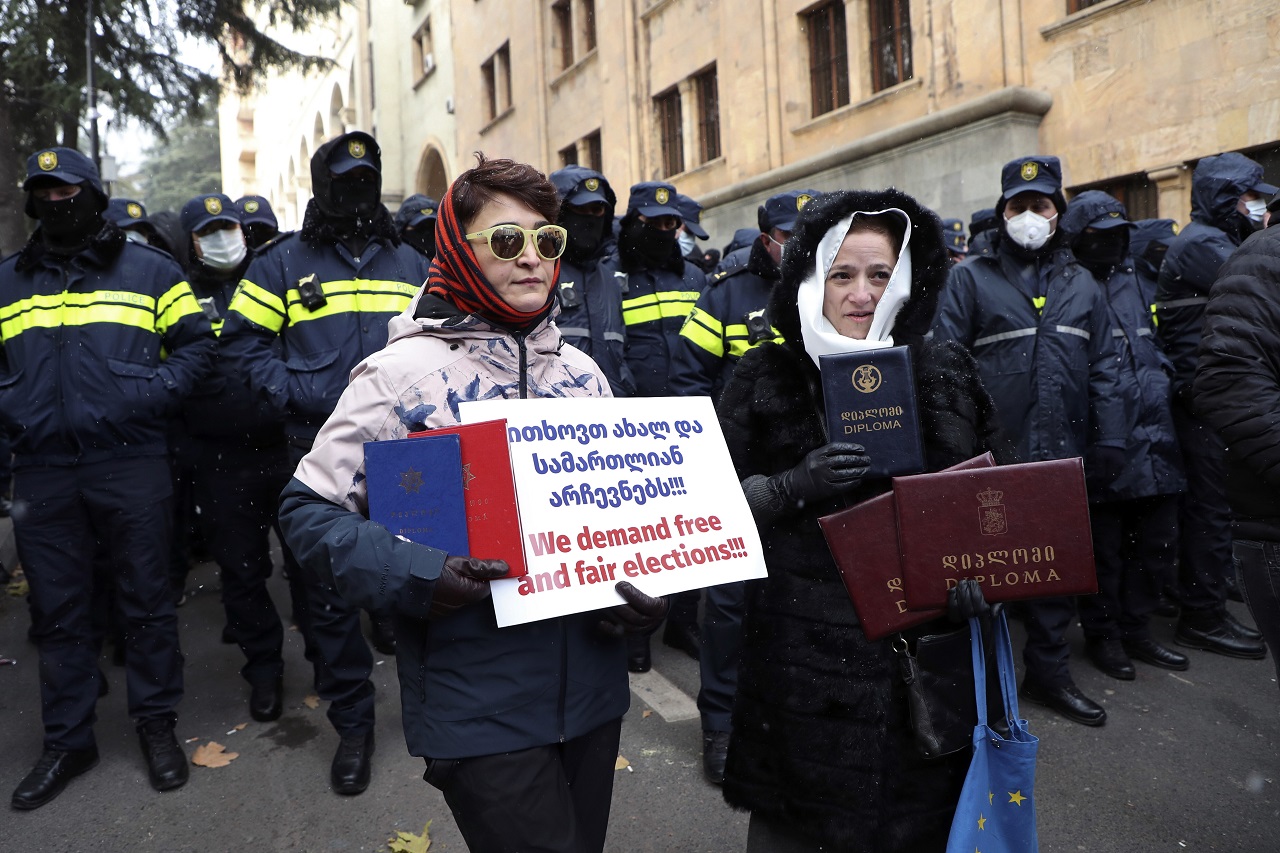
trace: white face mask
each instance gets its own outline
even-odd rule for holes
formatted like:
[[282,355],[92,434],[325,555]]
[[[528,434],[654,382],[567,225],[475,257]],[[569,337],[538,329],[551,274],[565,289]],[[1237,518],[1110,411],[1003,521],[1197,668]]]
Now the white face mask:
[[149,242],[145,235],[138,231],[130,229],[125,231],[126,237],[128,241],[146,245],[150,243]]
[[1057,218],[1057,214],[1050,218],[1046,218],[1028,210],[1011,218],[1006,220],[1006,229],[1011,239],[1026,249],[1033,251],[1043,246],[1049,239],[1052,233],[1052,222]]
[[229,270],[234,268],[246,257],[247,249],[241,230],[237,228],[216,231],[204,236],[197,236],[195,239],[199,246],[203,263],[216,270]]
[[682,255],[687,255],[695,249],[696,245],[695,238],[686,231],[682,230],[677,237]]
[[1267,201],[1260,199],[1243,201],[1247,211],[1247,216],[1250,221],[1260,224],[1267,209]]

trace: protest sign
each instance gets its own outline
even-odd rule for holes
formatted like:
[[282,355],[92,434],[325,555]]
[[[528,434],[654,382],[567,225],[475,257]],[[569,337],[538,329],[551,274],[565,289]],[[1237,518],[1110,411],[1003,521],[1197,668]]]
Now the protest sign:
[[648,595],[662,595],[766,575],[757,529],[739,484],[709,397],[682,398],[571,398],[481,401],[460,404],[462,423],[506,419],[528,572],[523,578],[493,581],[491,587],[499,627],[623,604],[613,586],[624,579]]

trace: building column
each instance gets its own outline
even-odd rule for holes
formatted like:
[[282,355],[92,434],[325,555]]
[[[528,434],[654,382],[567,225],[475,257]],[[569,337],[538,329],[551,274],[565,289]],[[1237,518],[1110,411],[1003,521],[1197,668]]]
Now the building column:
[[1148,171],[1147,178],[1156,186],[1158,194],[1158,212],[1160,218],[1172,219],[1181,226],[1190,221],[1191,172],[1185,164],[1177,163]]

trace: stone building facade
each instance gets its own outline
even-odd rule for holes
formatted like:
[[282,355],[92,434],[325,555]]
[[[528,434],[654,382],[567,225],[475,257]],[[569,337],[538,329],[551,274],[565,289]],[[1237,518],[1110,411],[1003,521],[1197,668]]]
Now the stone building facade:
[[[1272,181],[1280,182],[1280,10],[1274,0],[457,0],[360,0],[342,17],[354,34],[330,76],[352,110],[348,124],[374,130],[397,171],[385,183],[388,200],[444,184],[470,163],[472,151],[527,160],[549,171],[571,161],[600,168],[621,192],[638,180],[666,179],[705,204],[704,223],[718,246],[737,228],[754,223],[756,204],[780,189],[899,186],[947,216],[961,216],[994,203],[1002,162],[1038,151],[1061,156],[1069,189],[1104,188],[1125,199],[1134,215],[1188,219],[1190,169],[1198,158],[1225,150],[1240,150],[1263,162]],[[251,113],[256,181],[289,197],[289,160],[299,159],[328,113],[325,82],[298,93],[280,91],[237,105],[238,128]],[[430,18],[434,70],[422,75],[422,41],[415,35]],[[243,168],[251,147],[227,145],[224,125],[224,163]]]

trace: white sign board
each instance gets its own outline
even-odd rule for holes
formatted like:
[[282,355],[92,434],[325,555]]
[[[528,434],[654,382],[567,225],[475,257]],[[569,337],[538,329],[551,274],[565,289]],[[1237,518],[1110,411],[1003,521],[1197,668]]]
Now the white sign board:
[[469,402],[459,405],[463,423],[506,419],[528,574],[490,584],[499,627],[623,604],[614,584],[625,579],[646,594],[658,596],[766,575],[758,533],[735,472],[709,397],[669,398],[560,398]]

